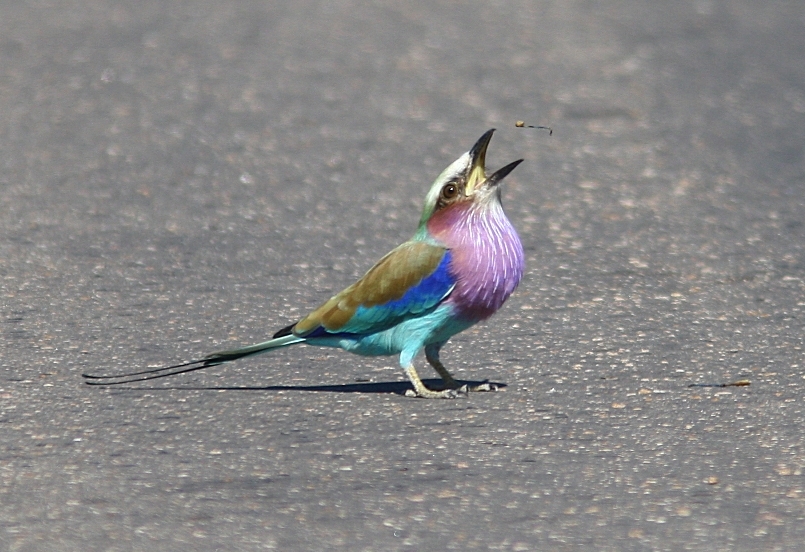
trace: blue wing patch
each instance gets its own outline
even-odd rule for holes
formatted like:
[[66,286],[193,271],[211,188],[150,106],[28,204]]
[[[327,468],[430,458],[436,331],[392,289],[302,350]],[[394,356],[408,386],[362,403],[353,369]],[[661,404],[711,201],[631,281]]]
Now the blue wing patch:
[[400,299],[390,301],[384,304],[369,307],[359,306],[350,320],[336,332],[328,332],[324,327],[319,327],[306,337],[311,338],[327,336],[339,336],[372,333],[383,331],[398,324],[404,320],[425,314],[435,308],[448,296],[455,286],[455,279],[450,273],[451,253],[447,251],[439,264],[433,272],[407,291]]

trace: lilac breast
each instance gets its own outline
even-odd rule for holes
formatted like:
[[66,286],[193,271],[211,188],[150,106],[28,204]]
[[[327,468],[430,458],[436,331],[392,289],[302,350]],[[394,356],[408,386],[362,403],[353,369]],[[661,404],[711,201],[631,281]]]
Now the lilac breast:
[[467,320],[478,321],[488,317],[498,310],[521,281],[525,264],[523,249],[518,235],[496,199],[481,204],[467,203],[454,205],[434,215],[428,224],[428,231],[451,249],[452,259],[451,272],[456,279],[456,286],[447,302],[454,304],[458,316]]

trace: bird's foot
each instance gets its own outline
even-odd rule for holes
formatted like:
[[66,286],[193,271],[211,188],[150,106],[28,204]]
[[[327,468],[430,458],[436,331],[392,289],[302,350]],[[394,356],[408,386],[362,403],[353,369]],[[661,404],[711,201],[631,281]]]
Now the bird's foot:
[[499,390],[499,385],[492,383],[487,380],[477,385],[469,386],[465,385],[464,387],[468,387],[469,392],[494,392]]
[[453,386],[443,390],[432,390],[423,386],[415,389],[410,389],[405,392],[405,396],[409,397],[428,398],[445,398],[449,399],[462,398],[466,398],[470,392],[494,392],[499,390],[499,385],[486,381],[471,386],[467,384],[461,385],[457,383]]
[[405,391],[405,396],[412,397],[434,399],[447,399],[466,398],[469,391],[468,386],[464,385],[456,388],[450,388],[438,391],[428,389],[423,386],[417,389],[410,389]]

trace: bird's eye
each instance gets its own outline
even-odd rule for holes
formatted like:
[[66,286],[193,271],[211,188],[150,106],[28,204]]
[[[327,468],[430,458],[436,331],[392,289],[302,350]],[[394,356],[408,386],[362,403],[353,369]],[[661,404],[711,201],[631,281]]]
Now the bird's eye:
[[448,200],[452,199],[458,194],[458,189],[456,185],[451,183],[446,185],[442,188],[442,197]]

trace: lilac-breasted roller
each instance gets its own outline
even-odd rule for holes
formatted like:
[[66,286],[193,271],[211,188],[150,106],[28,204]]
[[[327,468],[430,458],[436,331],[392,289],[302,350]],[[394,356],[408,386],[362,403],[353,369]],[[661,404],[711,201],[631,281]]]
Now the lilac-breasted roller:
[[[502,209],[500,183],[523,159],[510,163],[487,177],[485,170],[485,155],[493,133],[494,129],[486,132],[467,153],[463,154],[440,174],[428,192],[417,231],[412,238],[394,249],[379,261],[361,278],[300,320],[276,332],[271,340],[243,348],[213,353],[201,359],[172,366],[113,376],[84,375],[90,384],[105,385],[148,380],[201,369],[298,343],[335,347],[361,355],[399,355],[399,361],[413,387],[413,395],[425,398],[453,398],[464,392],[439,359],[439,351],[452,336],[489,317],[501,307],[520,282],[524,269],[524,255],[520,239]],[[443,379],[445,390],[431,390],[423,384],[414,366],[414,358],[423,348],[427,360]]]

